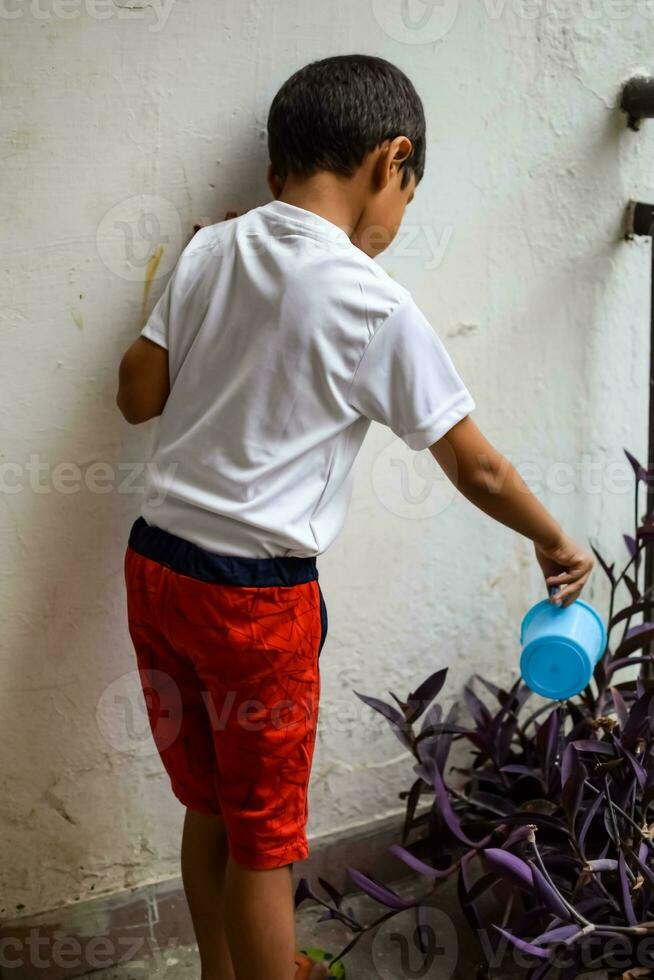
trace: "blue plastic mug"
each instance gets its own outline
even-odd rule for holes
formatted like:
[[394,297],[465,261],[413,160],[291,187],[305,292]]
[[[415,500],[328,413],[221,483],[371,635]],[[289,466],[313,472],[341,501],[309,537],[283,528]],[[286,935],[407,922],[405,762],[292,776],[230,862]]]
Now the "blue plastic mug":
[[596,665],[606,648],[607,634],[603,620],[594,608],[579,598],[566,607],[558,606],[548,600],[544,600],[531,607],[522,621],[520,639],[523,648],[520,660],[520,669],[523,680],[531,690],[547,698],[558,700],[569,698],[581,692],[590,682]]

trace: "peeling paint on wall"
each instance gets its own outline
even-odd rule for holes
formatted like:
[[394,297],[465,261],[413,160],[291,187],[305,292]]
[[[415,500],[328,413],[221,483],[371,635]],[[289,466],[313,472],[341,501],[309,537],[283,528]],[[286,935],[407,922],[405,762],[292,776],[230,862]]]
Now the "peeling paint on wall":
[[159,246],[149,260],[146,267],[141,314],[141,323],[144,324],[146,322],[148,314],[147,309],[152,282],[155,276],[159,264],[164,253],[164,246]]
[[80,330],[83,329],[84,324],[83,317],[80,311],[74,308],[70,310],[73,321]]

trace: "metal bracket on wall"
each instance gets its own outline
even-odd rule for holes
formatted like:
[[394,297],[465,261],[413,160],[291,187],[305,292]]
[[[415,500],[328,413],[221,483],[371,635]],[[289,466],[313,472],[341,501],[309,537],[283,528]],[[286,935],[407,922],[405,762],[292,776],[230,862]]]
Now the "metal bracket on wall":
[[628,126],[637,132],[643,119],[654,118],[654,77],[641,75],[633,77],[623,86],[620,107],[628,116]]
[[630,201],[627,208],[626,222],[627,224],[626,238],[631,239],[637,236],[654,238],[654,204],[650,204],[642,202]]
[[[627,229],[625,237],[629,240],[635,237],[649,237],[651,244],[650,313],[649,397],[648,448],[647,466],[650,471],[654,468],[654,204],[634,201],[628,203],[626,219]],[[652,593],[654,589],[654,548],[649,541],[645,547],[644,591],[646,599],[644,621],[651,621],[654,608]],[[647,515],[654,513],[654,483],[647,479]],[[647,652],[654,652],[650,645]]]

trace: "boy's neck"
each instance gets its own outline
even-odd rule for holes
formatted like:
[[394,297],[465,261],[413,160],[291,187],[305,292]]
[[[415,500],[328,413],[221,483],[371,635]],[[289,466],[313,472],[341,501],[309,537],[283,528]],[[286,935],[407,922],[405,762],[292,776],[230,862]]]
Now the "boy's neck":
[[321,172],[308,178],[288,177],[277,199],[281,202],[293,205],[315,213],[341,228],[351,237],[364,209],[364,182],[358,173],[349,179],[331,172]]

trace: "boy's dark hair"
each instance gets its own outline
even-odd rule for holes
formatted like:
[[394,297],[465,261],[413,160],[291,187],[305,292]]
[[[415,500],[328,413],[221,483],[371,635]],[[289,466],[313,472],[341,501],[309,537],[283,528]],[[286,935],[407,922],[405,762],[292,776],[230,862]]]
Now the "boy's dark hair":
[[410,80],[398,67],[381,58],[363,55],[343,55],[312,62],[295,73],[285,82],[273,100],[268,117],[268,144],[271,163],[276,176],[283,180],[291,173],[308,176],[319,170],[329,170],[350,176],[363,161],[365,155],[386,140],[403,134],[412,141],[413,153],[402,166],[402,187],[406,186],[413,172],[417,184],[423,176],[425,160],[425,120],[422,102]]

